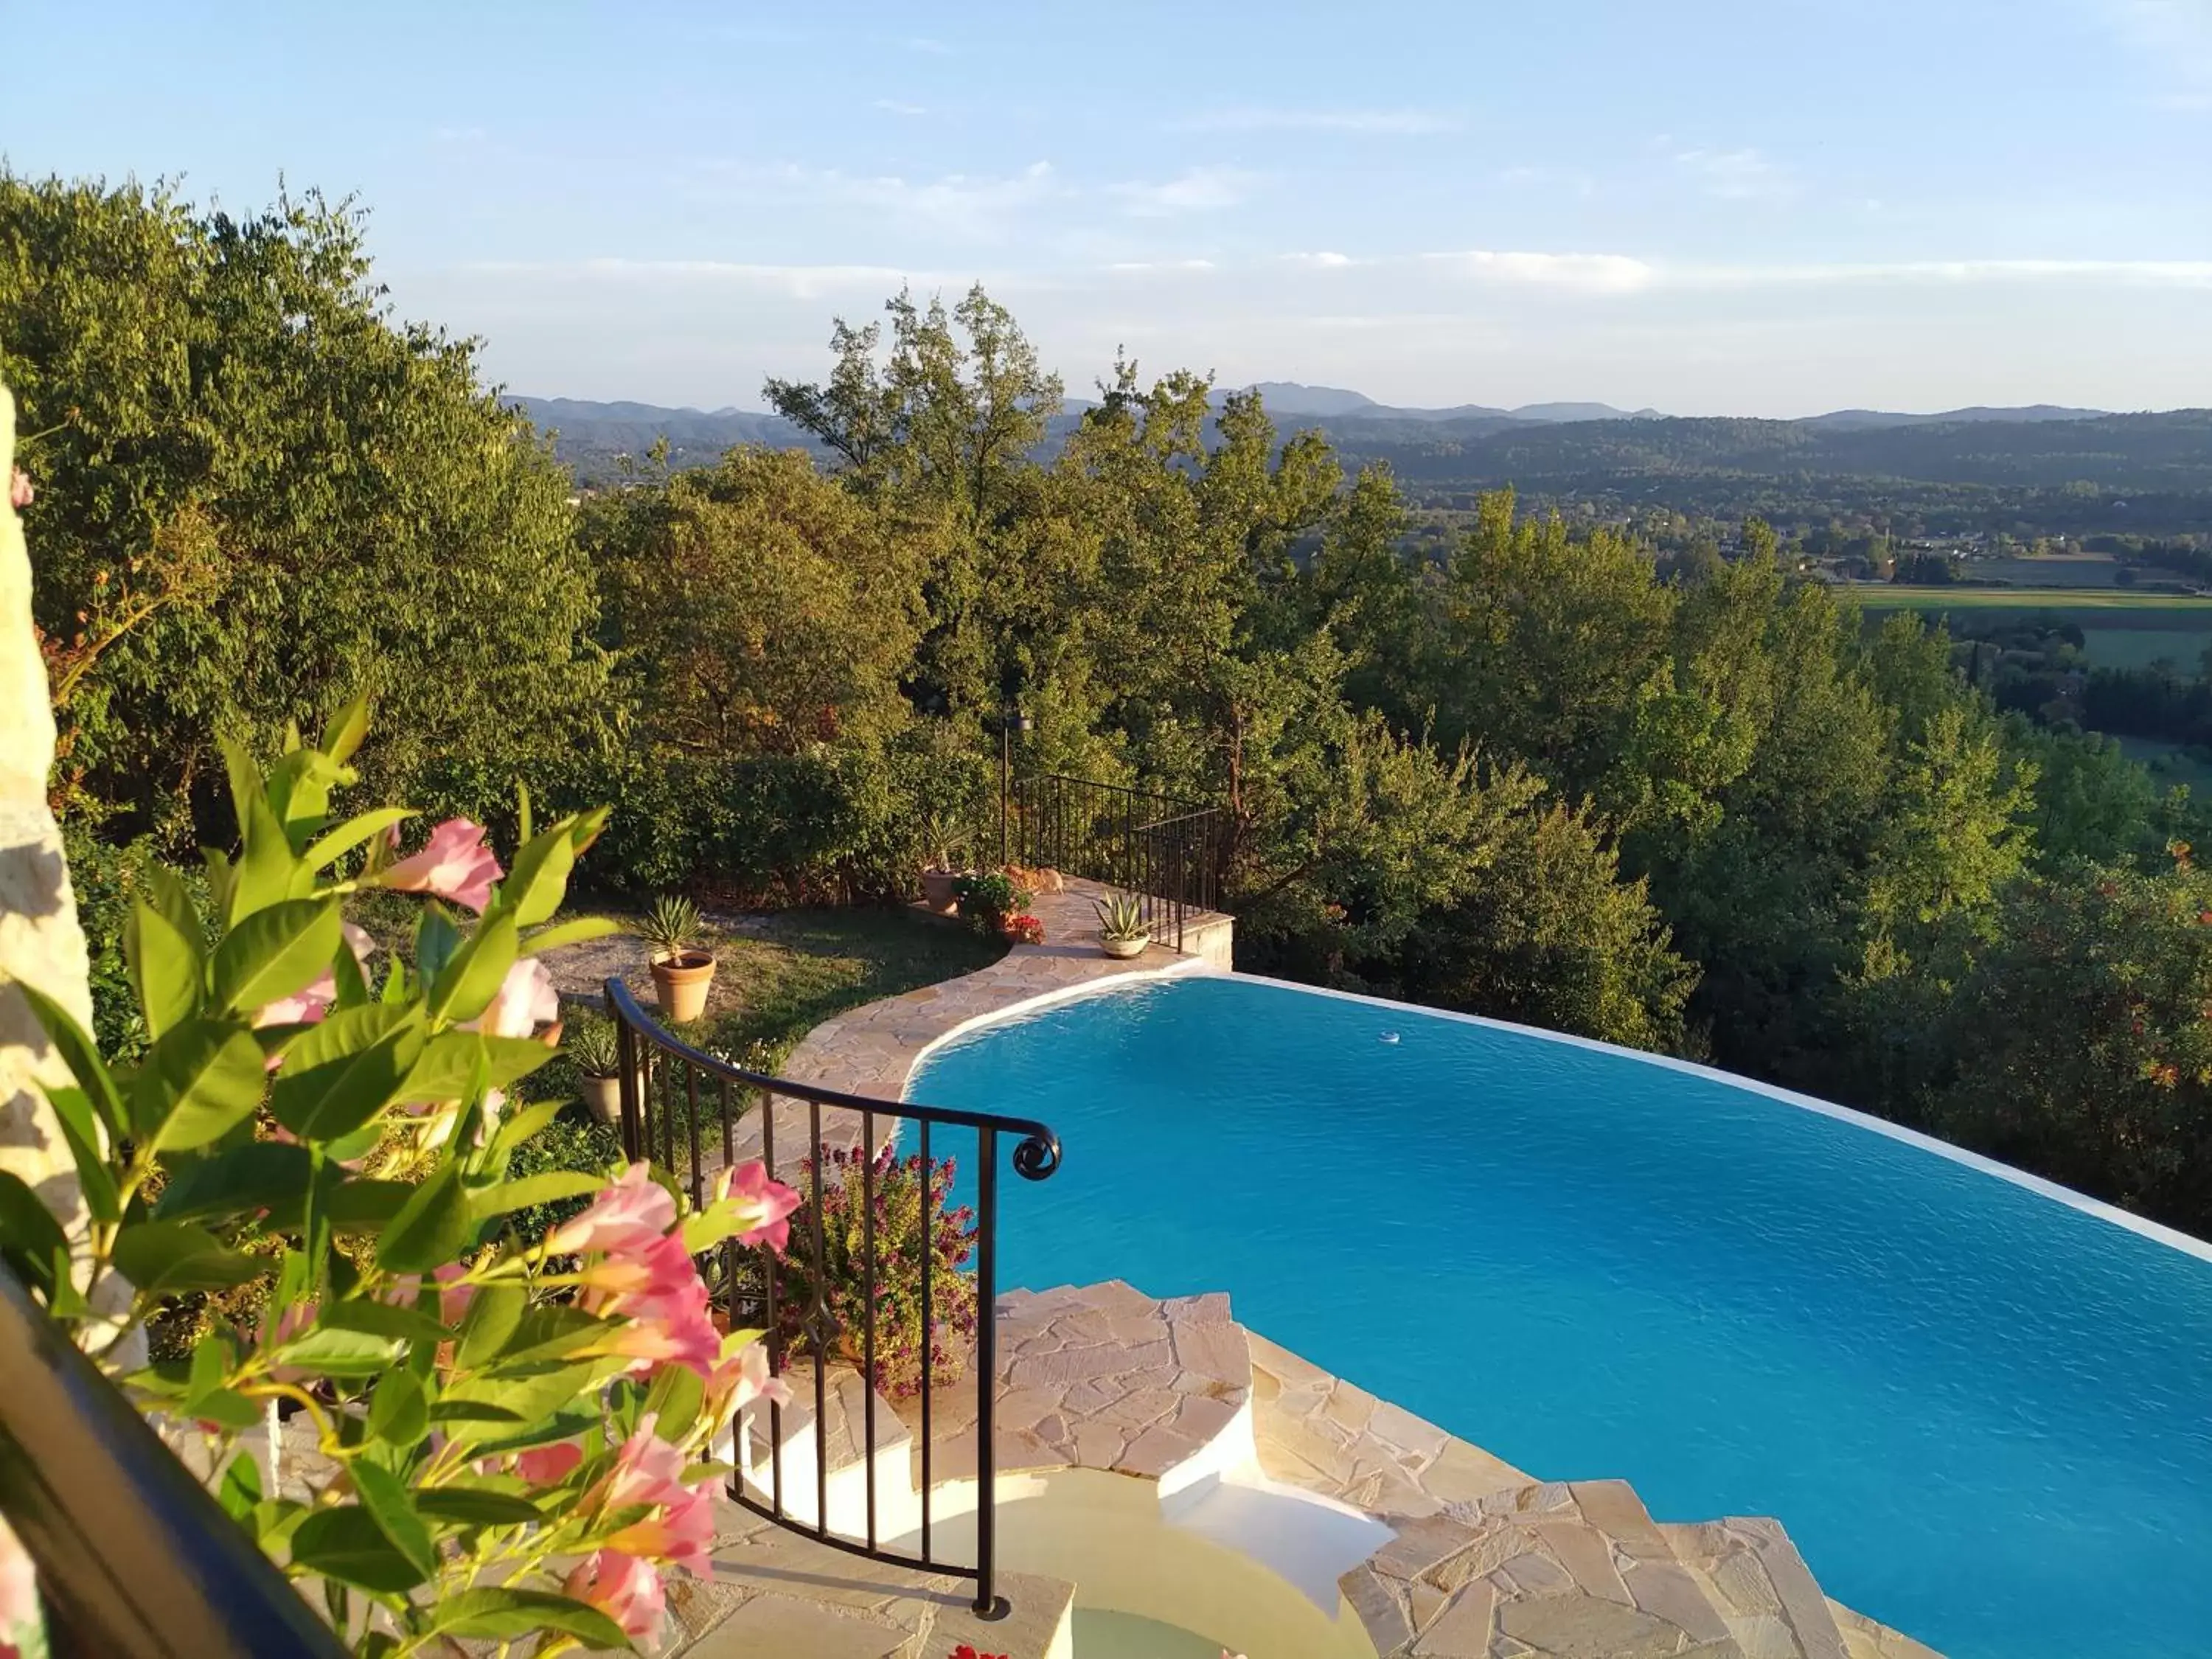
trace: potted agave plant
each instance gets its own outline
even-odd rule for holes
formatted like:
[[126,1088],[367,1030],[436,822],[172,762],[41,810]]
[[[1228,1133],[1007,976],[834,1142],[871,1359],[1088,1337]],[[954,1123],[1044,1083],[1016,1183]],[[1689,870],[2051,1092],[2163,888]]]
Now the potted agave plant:
[[572,1022],[566,1027],[563,1046],[578,1074],[580,1097],[593,1119],[603,1125],[616,1126],[620,1121],[619,1046],[614,1025],[605,1019],[586,1018]]
[[684,1024],[702,1016],[716,967],[714,957],[702,947],[703,928],[698,908],[687,898],[663,895],[635,931],[649,947],[651,970],[661,1012],[672,1022]]
[[1135,894],[1115,891],[1104,898],[1092,901],[1100,921],[1100,936],[1103,952],[1108,957],[1126,959],[1140,955],[1149,944],[1151,936],[1141,902]]

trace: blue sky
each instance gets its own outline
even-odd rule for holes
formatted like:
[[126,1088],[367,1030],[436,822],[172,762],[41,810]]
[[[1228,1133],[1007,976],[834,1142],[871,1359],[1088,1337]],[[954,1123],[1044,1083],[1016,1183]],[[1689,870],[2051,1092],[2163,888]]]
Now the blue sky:
[[246,209],[289,184],[356,195],[372,210],[371,243],[400,311],[485,337],[489,370],[519,392],[757,408],[763,374],[819,374],[831,316],[868,317],[902,281],[951,293],[979,278],[1012,308],[1074,392],[1086,390],[1124,345],[1147,373],[1178,367],[1352,386],[1389,402],[1431,404],[1589,398],[1677,412],[1793,415],[1854,404],[1919,409],[2042,400],[2130,409],[2212,403],[2212,0],[1524,0],[1519,4],[697,5],[179,6],[9,0],[0,9],[0,150],[18,171],[178,176],[187,196]]

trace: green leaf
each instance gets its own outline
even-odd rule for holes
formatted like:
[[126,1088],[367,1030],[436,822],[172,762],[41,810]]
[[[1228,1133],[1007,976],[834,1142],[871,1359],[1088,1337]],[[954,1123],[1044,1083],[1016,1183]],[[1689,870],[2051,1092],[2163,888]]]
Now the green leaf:
[[217,1492],[218,1502],[226,1513],[242,1523],[247,1522],[256,1506],[263,1501],[260,1468],[252,1455],[235,1455],[224,1470]]
[[453,1334],[439,1321],[414,1306],[361,1297],[353,1297],[328,1305],[323,1310],[319,1322],[325,1327],[407,1341],[439,1343]]
[[589,1411],[556,1411],[526,1431],[481,1441],[475,1449],[479,1457],[495,1456],[580,1437],[601,1425],[602,1418]]
[[361,813],[323,834],[304,852],[303,861],[310,870],[319,872],[354,848],[416,815],[413,809],[386,807]]
[[597,1193],[607,1185],[605,1176],[570,1170],[550,1170],[474,1191],[470,1195],[471,1211],[479,1221],[539,1205]]
[[299,1032],[284,1046],[283,1057],[288,1066],[303,1071],[362,1053],[390,1033],[418,1018],[411,1008],[378,1004],[336,1011],[320,1022]]
[[426,1272],[457,1258],[473,1238],[476,1225],[456,1164],[446,1163],[423,1182],[386,1225],[378,1242],[376,1258],[379,1265],[390,1272]]
[[410,1370],[399,1368],[387,1371],[376,1385],[372,1395],[365,1426],[370,1437],[398,1448],[410,1448],[422,1439],[428,1423],[428,1401],[422,1384]]
[[198,1290],[221,1290],[247,1282],[270,1269],[270,1261],[230,1249],[204,1229],[191,1224],[171,1221],[148,1221],[125,1226],[116,1234],[111,1255],[115,1266],[143,1295],[170,1294]]
[[666,1364],[660,1367],[643,1405],[647,1412],[657,1413],[656,1433],[660,1439],[672,1443],[680,1441],[694,1423],[703,1401],[704,1379],[687,1364]]
[[404,1099],[409,1102],[451,1100],[465,1097],[474,1086],[479,1064],[485,1067],[485,1086],[502,1088],[540,1068],[556,1057],[556,1049],[534,1039],[487,1036],[474,1031],[448,1030],[432,1036],[417,1067],[409,1079]]
[[124,931],[124,948],[149,1036],[155,1038],[198,1012],[204,994],[202,952],[196,921],[187,935],[163,909],[142,896],[133,902]]
[[587,1648],[623,1650],[632,1646],[628,1637],[610,1616],[585,1603],[556,1593],[488,1586],[465,1591],[440,1601],[422,1632],[463,1638],[501,1639],[527,1636],[541,1632],[555,1632],[576,1638]]
[[477,1527],[538,1523],[545,1520],[544,1512],[529,1500],[518,1495],[477,1487],[447,1486],[418,1491],[415,1495],[416,1508],[426,1519],[447,1524]]
[[350,1475],[363,1504],[389,1540],[424,1578],[436,1571],[437,1553],[434,1542],[397,1476],[368,1458],[356,1458],[349,1466]]
[[270,1357],[276,1364],[315,1370],[334,1376],[350,1377],[374,1376],[386,1370],[398,1355],[401,1342],[388,1336],[331,1325],[325,1317],[313,1328],[274,1349]]
[[121,1138],[128,1133],[129,1123],[118,1086],[92,1039],[65,1008],[27,981],[15,980],[13,987],[24,999],[94,1109],[100,1115],[112,1138]]
[[246,1432],[263,1425],[265,1417],[264,1407],[257,1400],[228,1389],[217,1389],[198,1398],[193,1404],[193,1415],[236,1432]]
[[425,906],[416,923],[415,946],[415,969],[425,983],[434,981],[462,944],[462,935],[441,907],[433,904]]
[[211,1333],[196,1344],[191,1358],[184,1400],[187,1411],[193,1401],[221,1388],[233,1360],[228,1342],[220,1333]]
[[329,969],[335,951],[343,945],[340,905],[335,899],[295,899],[273,903],[258,909],[235,924],[216,949],[212,965],[212,1000],[219,1012],[249,1015],[268,1004],[289,996],[312,984]]
[[501,910],[487,916],[434,979],[428,999],[428,1012],[434,1020],[459,1022],[476,1018],[487,1009],[516,959],[518,933],[513,912]]
[[600,916],[578,917],[541,929],[522,942],[519,953],[525,957],[537,956],[550,950],[628,932],[624,924],[616,919]]
[[471,1301],[460,1323],[454,1364],[462,1370],[474,1370],[495,1358],[511,1338],[527,1306],[527,1296],[521,1287],[510,1285],[494,1285],[481,1288]]
[[[426,1036],[418,1024],[404,1023],[359,1054],[296,1072],[290,1054],[271,1091],[270,1109],[278,1122],[304,1139],[331,1141],[364,1127],[404,1093],[408,1076],[422,1054]],[[383,1014],[380,1006],[359,1010],[365,1014]]]
[[[564,1407],[585,1397],[604,1378],[626,1368],[627,1360],[614,1358],[547,1367],[520,1376],[482,1376],[463,1380],[448,1390],[445,1403],[470,1400],[498,1406],[526,1422],[544,1422]],[[485,1438],[495,1425],[453,1422],[447,1425],[453,1438],[473,1441]],[[532,1440],[518,1442],[513,1437],[494,1436],[501,1446],[541,1443]],[[571,1429],[551,1438],[563,1438],[577,1431]]]
[[47,1086],[44,1091],[70,1148],[88,1212],[96,1221],[113,1222],[121,1218],[121,1199],[117,1178],[100,1149],[101,1135],[88,1098],[81,1089],[67,1085]]
[[447,1399],[440,1401],[428,1408],[430,1421],[441,1423],[471,1422],[501,1424],[518,1423],[526,1420],[516,1413],[506,1407],[481,1401]]
[[259,772],[244,746],[227,738],[222,743],[241,835],[241,852],[230,874],[227,918],[233,927],[265,907],[286,898],[295,860],[289,836],[268,799]]
[[410,1590],[428,1576],[426,1571],[418,1570],[366,1509],[350,1506],[316,1510],[306,1516],[291,1535],[291,1559],[294,1565],[339,1582],[377,1593],[398,1593]]
[[519,850],[499,890],[499,908],[511,912],[518,927],[531,927],[547,921],[559,908],[574,860],[574,848],[566,820],[532,839]]
[[228,1218],[253,1212],[289,1207],[295,1213],[312,1173],[312,1159],[305,1146],[258,1140],[175,1165],[152,1212],[155,1218],[179,1221]]
[[33,1188],[11,1172],[0,1169],[0,1251],[21,1278],[46,1295],[50,1302],[56,1285],[56,1261],[66,1263],[70,1251],[63,1228]]
[[513,1107],[504,1115],[490,1144],[489,1153],[495,1168],[503,1167],[498,1160],[544,1129],[559,1115],[564,1103],[556,1100],[535,1103],[517,1108]]
[[556,1304],[527,1309],[510,1328],[508,1336],[495,1353],[502,1368],[525,1361],[542,1361],[564,1355],[585,1346],[611,1329],[609,1322],[580,1309]]
[[343,764],[358,750],[368,730],[370,702],[366,692],[333,712],[324,727],[317,745],[333,763]]
[[252,1115],[262,1098],[266,1073],[263,1051],[249,1027],[239,1022],[201,1018],[179,1025],[152,1047],[133,1081],[131,1115],[137,1135],[156,1151],[187,1151],[215,1140]]
[[403,1209],[416,1189],[409,1182],[357,1176],[337,1186],[331,1194],[324,1210],[334,1229],[343,1232],[380,1231]]

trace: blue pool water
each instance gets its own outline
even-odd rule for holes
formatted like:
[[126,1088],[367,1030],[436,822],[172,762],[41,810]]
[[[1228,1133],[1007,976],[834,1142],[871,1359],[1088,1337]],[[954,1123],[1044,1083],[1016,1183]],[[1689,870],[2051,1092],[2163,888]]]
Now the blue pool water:
[[1001,1182],[1002,1282],[1035,1286],[1120,1277],[1157,1296],[1226,1288],[1243,1323],[1544,1478],[1627,1477],[1662,1520],[1760,1513],[1783,1521],[1828,1593],[1960,1659],[2212,1655],[2212,1262],[1961,1162],[1706,1073],[1509,1029],[1231,976],[1204,975],[1103,992],[978,1031],[935,1052],[910,1085],[913,1099],[1042,1117],[1062,1136],[1065,1164],[1050,1181]]

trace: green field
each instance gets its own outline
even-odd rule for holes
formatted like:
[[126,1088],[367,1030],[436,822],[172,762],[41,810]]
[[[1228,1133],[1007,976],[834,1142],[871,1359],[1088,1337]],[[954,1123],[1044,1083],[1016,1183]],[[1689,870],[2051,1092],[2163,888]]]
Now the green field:
[[1980,617],[2000,612],[2031,616],[2054,615],[2081,628],[2086,651],[2093,665],[2114,668],[2143,667],[2165,659],[2185,673],[2195,673],[2204,649],[2212,646],[2212,598],[2136,592],[2113,589],[1985,589],[1936,586],[1918,587],[1866,584],[1852,587],[1869,620],[1905,609],[1933,615],[1972,611]]

